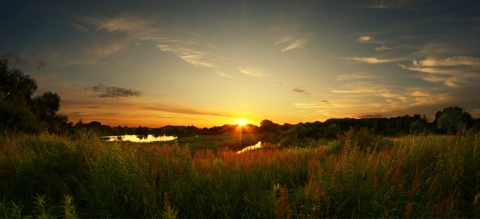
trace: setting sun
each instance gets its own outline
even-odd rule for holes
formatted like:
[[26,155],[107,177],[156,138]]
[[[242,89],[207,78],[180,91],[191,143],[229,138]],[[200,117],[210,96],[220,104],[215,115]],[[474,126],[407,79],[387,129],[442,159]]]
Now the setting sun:
[[248,120],[241,118],[242,119],[237,119],[236,122],[236,124],[240,126],[244,126],[248,124]]

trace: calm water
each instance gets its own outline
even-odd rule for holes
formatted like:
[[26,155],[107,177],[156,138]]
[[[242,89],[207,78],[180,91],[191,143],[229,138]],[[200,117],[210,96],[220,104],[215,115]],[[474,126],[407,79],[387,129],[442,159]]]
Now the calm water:
[[153,135],[121,135],[117,136],[103,136],[100,138],[104,141],[122,141],[139,142],[144,143],[160,141],[171,141],[177,139],[177,137],[175,136],[164,136],[166,135],[156,137]]
[[261,142],[260,140],[257,144],[250,146],[246,147],[243,149],[239,151],[237,151],[237,154],[242,153],[244,153],[248,151],[257,149],[261,148]]

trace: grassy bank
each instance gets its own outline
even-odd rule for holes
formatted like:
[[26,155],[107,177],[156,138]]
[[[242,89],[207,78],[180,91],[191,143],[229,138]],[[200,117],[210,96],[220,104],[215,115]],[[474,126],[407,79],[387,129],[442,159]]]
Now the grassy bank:
[[370,139],[366,146],[356,133],[350,133],[337,141],[330,142],[327,146],[283,149],[268,148],[241,154],[223,148],[218,150],[205,149],[192,151],[195,144],[185,147],[180,143],[168,145],[121,143],[103,143],[86,133],[75,141],[49,135],[0,137],[0,217],[45,216],[74,218],[79,217],[180,217],[188,218],[235,217],[257,218],[292,217],[480,217],[480,136],[409,136],[397,139]]

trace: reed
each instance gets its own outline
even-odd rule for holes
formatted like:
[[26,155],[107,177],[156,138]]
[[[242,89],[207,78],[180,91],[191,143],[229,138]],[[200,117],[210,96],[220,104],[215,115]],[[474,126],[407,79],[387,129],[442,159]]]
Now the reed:
[[44,134],[36,136],[19,135],[7,137],[0,135],[0,216],[6,218],[35,217],[64,217],[68,218],[89,217],[141,217],[190,218],[235,217],[258,218],[367,217],[480,217],[480,158],[479,135],[455,136],[406,136],[401,138],[389,139],[372,136],[364,130],[357,133],[352,131],[323,146],[314,141],[310,146],[279,148],[272,146],[240,154],[224,147],[215,149],[197,149],[175,143],[167,145],[128,143],[104,143],[87,133],[77,139],[70,139]]

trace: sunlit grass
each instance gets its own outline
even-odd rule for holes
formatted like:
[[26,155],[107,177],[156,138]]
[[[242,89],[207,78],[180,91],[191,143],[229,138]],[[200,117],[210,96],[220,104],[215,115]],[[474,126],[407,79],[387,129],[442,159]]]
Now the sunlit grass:
[[[0,137],[0,217],[13,218],[32,216],[69,217],[142,217],[195,218],[228,217],[273,218],[300,217],[304,218],[323,217],[480,217],[480,151],[478,135],[464,136],[407,136],[396,139],[383,139],[360,132],[350,132],[323,146],[277,148],[273,145],[237,155],[235,150],[224,147],[214,149],[195,149],[193,141],[187,146],[177,143],[168,145],[128,143],[104,143],[86,133],[77,140],[71,140],[49,135]],[[372,142],[365,144],[363,140],[370,137]]]

